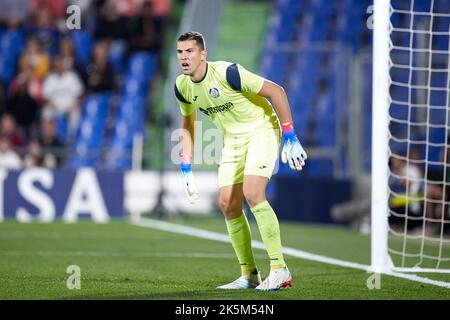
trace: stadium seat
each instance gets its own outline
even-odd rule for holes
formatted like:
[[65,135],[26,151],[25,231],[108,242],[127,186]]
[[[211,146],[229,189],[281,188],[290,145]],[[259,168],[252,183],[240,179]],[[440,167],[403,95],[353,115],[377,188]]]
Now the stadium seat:
[[69,34],[73,42],[75,49],[75,53],[78,61],[82,67],[86,67],[89,61],[91,54],[93,44],[93,40],[92,36],[89,32],[81,30],[74,31],[70,31]]
[[24,46],[24,38],[23,34],[19,31],[4,31],[0,33],[0,56],[7,56],[16,59],[22,51]]
[[1,55],[0,58],[0,79],[6,87],[8,87],[12,80],[14,76],[15,72],[15,65],[14,60],[10,57]]
[[133,146],[133,139],[136,134],[144,134],[145,108],[145,97],[137,95],[135,96],[122,96],[122,100],[119,104],[114,128],[108,150],[105,156],[104,166],[108,169],[113,169],[130,170],[132,159],[131,155]]
[[308,161],[308,165],[302,170],[304,170],[304,174],[308,176],[319,177],[332,177],[333,175],[333,164],[332,160],[326,159],[311,159],[309,160]]
[[148,95],[149,88],[148,87],[148,81],[144,81],[144,80],[138,77],[128,76],[123,83],[122,91],[122,95],[125,96],[133,96],[137,95],[140,96],[144,96]]
[[63,143],[67,143],[69,138],[69,133],[68,118],[65,116],[60,115],[56,116],[56,132],[58,137]]
[[121,41],[114,41],[111,46],[108,54],[109,60],[113,66],[114,70],[118,75],[122,74],[124,70],[125,58],[127,49],[127,45],[125,42]]
[[156,70],[156,62],[157,64],[156,58],[153,54],[145,52],[138,52],[131,55],[127,69],[127,76],[136,77],[141,79],[146,80],[150,79],[154,74]]
[[83,109],[83,118],[94,121],[101,121],[107,116],[109,109],[109,105],[111,98],[111,94],[96,94],[88,97],[85,101]]
[[110,94],[95,94],[87,97],[84,102],[82,115],[76,137],[74,151],[69,160],[69,167],[74,168],[78,168],[82,166],[94,166],[99,164],[101,151],[103,144],[104,134],[106,130],[106,121],[108,116],[112,98]]

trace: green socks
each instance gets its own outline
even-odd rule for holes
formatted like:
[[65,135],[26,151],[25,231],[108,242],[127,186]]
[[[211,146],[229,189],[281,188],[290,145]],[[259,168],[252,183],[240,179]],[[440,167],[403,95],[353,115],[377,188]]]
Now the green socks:
[[[264,244],[268,253],[270,259],[271,271],[285,266],[285,262],[283,257],[278,219],[275,213],[268,202],[264,201],[251,209],[257,223]],[[235,251],[241,266],[242,275],[250,274],[256,268],[256,264],[251,247],[251,233],[247,219],[244,213],[237,218],[229,220],[225,219],[229,235],[231,239],[232,245]]]
[[225,219],[229,235],[231,239],[232,245],[235,251],[241,266],[242,275],[246,275],[251,273],[256,267],[256,263],[253,254],[251,246],[251,233],[247,219],[243,212],[242,215],[237,218],[229,220]]
[[281,244],[280,231],[279,225],[277,217],[275,213],[268,202],[264,201],[250,209],[254,215],[256,221],[264,244],[269,255],[271,268],[272,270],[284,267],[285,263],[283,257]]

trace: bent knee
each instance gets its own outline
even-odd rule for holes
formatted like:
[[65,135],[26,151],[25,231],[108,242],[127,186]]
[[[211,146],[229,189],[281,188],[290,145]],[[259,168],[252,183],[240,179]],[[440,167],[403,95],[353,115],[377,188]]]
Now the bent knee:
[[249,206],[252,208],[266,200],[264,191],[262,192],[255,190],[244,190],[244,196]]
[[236,200],[231,199],[221,198],[219,200],[219,206],[224,215],[229,219],[235,217],[236,215],[240,215],[240,214],[242,210],[242,204],[238,204]]

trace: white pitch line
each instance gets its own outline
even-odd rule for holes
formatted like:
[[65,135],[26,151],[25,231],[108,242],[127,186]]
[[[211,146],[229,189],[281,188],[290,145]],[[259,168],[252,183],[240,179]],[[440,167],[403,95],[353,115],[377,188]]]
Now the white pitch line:
[[[224,259],[236,259],[235,254],[223,253],[205,253],[199,252],[183,253],[169,252],[171,253],[163,252],[154,252],[156,253],[148,252],[118,252],[96,251],[30,251],[8,250],[0,250],[0,256],[22,256],[26,255],[31,256],[78,256],[101,257],[154,257],[183,258],[201,258]],[[265,256],[260,255],[261,258]]]
[[[229,235],[187,226],[171,223],[153,219],[134,217],[131,218],[131,223],[138,226],[157,229],[169,232],[183,234],[215,241],[230,243]],[[284,254],[303,259],[324,263],[362,270],[367,272],[371,272],[369,265],[362,264],[341,260],[328,257],[307,252],[293,248],[283,247],[282,251]],[[397,272],[388,272],[384,274],[409,280],[433,285],[450,289],[450,282],[439,281],[415,275],[405,274]],[[265,250],[265,246],[262,242],[253,240],[252,245],[253,248]]]

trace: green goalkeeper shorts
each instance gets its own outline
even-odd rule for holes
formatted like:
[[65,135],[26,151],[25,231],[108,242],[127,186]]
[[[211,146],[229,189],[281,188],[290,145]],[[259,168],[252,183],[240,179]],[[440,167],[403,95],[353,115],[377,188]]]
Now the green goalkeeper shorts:
[[218,178],[219,188],[230,185],[242,183],[245,175],[253,175],[266,177],[270,179],[278,163],[278,158],[281,138],[280,129],[265,128],[256,130],[253,132],[244,136],[225,137],[221,160],[219,166]]

